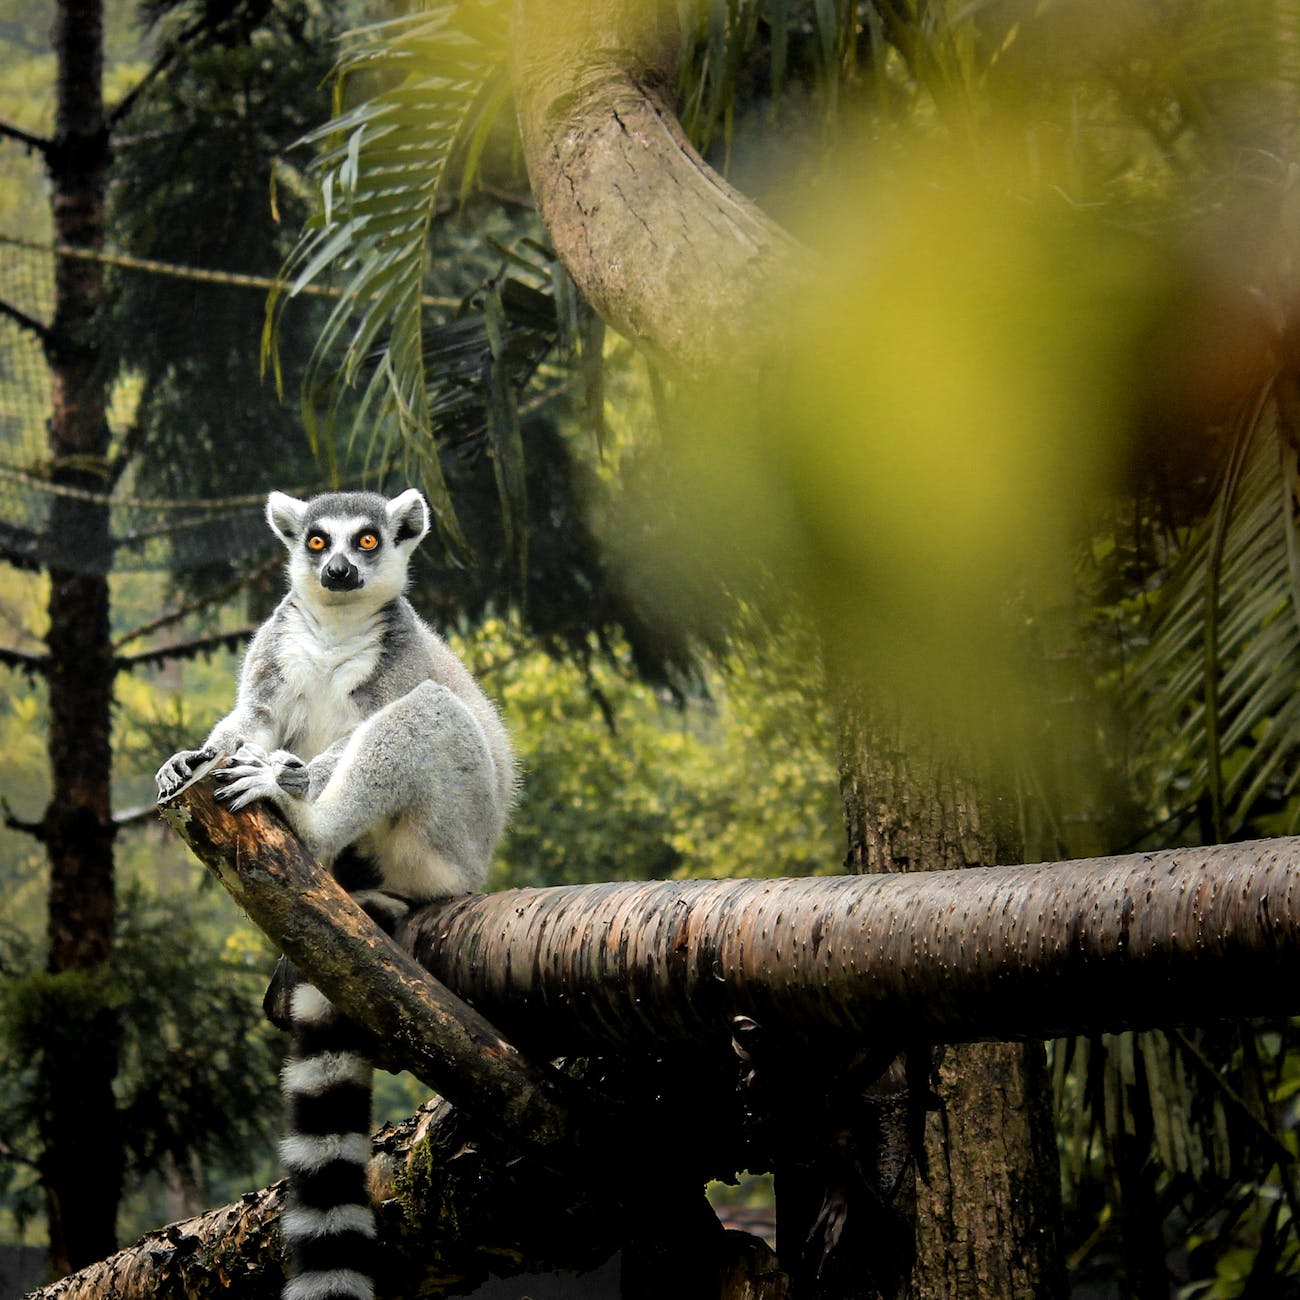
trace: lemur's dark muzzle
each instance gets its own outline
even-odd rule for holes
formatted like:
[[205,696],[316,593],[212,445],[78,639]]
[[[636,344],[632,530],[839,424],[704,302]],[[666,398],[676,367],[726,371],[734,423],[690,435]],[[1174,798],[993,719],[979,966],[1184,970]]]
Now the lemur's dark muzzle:
[[344,555],[336,555],[330,559],[321,571],[320,579],[322,586],[331,591],[348,591],[357,589],[363,584],[359,570]]

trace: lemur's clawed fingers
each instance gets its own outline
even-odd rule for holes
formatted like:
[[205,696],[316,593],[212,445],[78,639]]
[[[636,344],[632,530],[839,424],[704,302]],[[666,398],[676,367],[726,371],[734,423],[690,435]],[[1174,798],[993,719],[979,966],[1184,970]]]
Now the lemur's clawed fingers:
[[412,909],[412,901],[394,893],[382,890],[358,890],[351,895],[358,904],[385,933],[392,934],[398,925]]
[[159,797],[165,797],[170,794],[190,777],[191,771],[188,761],[189,751],[174,755],[158,769],[155,778]]
[[223,785],[216,793],[216,798],[233,811],[238,811],[259,798],[273,798],[279,788],[275,769],[266,762],[256,760],[243,762],[237,759],[217,774]]
[[155,775],[158,796],[161,800],[172,794],[192,776],[194,769],[215,756],[215,752],[209,748],[189,751],[181,751],[175,754],[160,767]]
[[285,750],[278,750],[271,757],[278,784],[282,790],[296,797],[305,798],[309,792],[310,780],[307,765],[299,758]]
[[280,790],[296,797],[305,797],[309,787],[309,777],[306,764],[287,750],[278,750],[271,754],[255,745],[246,744],[240,747],[230,765],[218,774],[225,784],[216,796],[234,811],[259,798],[273,798]]

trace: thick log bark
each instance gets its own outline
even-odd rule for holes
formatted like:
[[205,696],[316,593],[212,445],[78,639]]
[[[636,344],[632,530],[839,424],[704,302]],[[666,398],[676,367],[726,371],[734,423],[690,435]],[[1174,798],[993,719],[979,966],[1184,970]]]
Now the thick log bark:
[[[383,1294],[436,1295],[469,1292],[493,1270],[500,1275],[555,1268],[588,1269],[598,1265],[619,1247],[611,1219],[580,1198],[556,1195],[554,1184],[535,1167],[494,1160],[474,1143],[463,1116],[444,1101],[435,1101],[404,1123],[379,1132],[368,1175],[380,1225]],[[34,1300],[205,1300],[237,1294],[244,1300],[275,1300],[285,1279],[277,1221],[283,1204],[284,1183],[276,1183],[233,1204],[154,1231],[118,1254],[33,1294]]]
[[[380,1294],[390,1296],[465,1295],[492,1273],[504,1277],[559,1270],[586,1271],[597,1267],[626,1245],[630,1234],[611,1189],[623,1163],[609,1160],[600,1179],[585,1188],[561,1183],[535,1162],[510,1160],[477,1139],[481,1128],[443,1099],[435,1099],[409,1120],[378,1132],[368,1174],[379,1227]],[[32,1294],[33,1300],[224,1300],[235,1292],[244,1300],[274,1300],[283,1284],[283,1252],[278,1230],[284,1186],[279,1182],[227,1206],[157,1230],[116,1255]],[[703,1287],[673,1286],[674,1294],[707,1296],[709,1300],[787,1300],[787,1283],[770,1250],[756,1238],[731,1231],[718,1236]],[[702,1114],[690,1119],[699,1097],[682,1096],[674,1163],[678,1177],[698,1184],[711,1172]],[[633,1123],[643,1119],[651,1088],[630,1073],[619,1090]]]
[[1300,1008],[1300,839],[1281,839],[1207,848],[981,870],[795,879],[639,882],[510,891],[431,906],[413,918],[410,942],[423,965],[512,1033],[556,1050],[727,1045],[737,1014],[793,1037],[854,1042],[926,1037],[936,1041],[1041,1038],[1070,1033],[1290,1014]]
[[781,228],[707,166],[686,139],[671,107],[679,31],[676,5],[669,0],[563,0],[519,0],[511,29],[512,79],[530,184],[554,246],[582,294],[604,320],[673,373],[699,379],[740,363],[779,316],[771,307],[806,269],[807,253]]
[[243,1300],[277,1300],[284,1280],[276,1224],[283,1199],[282,1182],[235,1203],[148,1233],[130,1247],[67,1276],[53,1284],[30,1293],[29,1300],[144,1300],[154,1297],[193,1300],[202,1297],[230,1294],[233,1285]]
[[[970,1022],[1002,1034],[1105,1028],[1119,1024],[1293,1011],[1300,952],[1300,840],[1280,840],[1215,849],[975,871],[774,881],[662,882],[503,892],[425,908],[399,936],[458,990],[547,1053],[579,1046],[639,1055],[640,1064],[621,1074],[603,1068],[594,1085],[622,1107],[622,1122],[593,1126],[621,1156],[639,1151],[647,1169],[668,1161],[674,1190],[770,1157],[790,1106],[803,1109],[847,1044],[962,1035]],[[256,808],[232,816],[201,785],[187,790],[167,815],[242,904],[350,1014],[390,1036],[397,1064],[420,1062],[431,1086],[463,1095],[475,1116],[439,1111],[423,1156],[395,1138],[404,1173],[387,1175],[381,1218],[395,1292],[456,1290],[495,1258],[495,1269],[586,1266],[628,1242],[626,1208],[602,1177],[602,1205],[590,1206],[572,1179],[556,1182],[548,1165],[578,1175],[592,1167],[563,1146],[571,1115],[548,1118],[523,1096],[560,1094],[550,1075],[538,1077],[488,1026],[466,1035],[452,1000],[452,1048],[435,1040],[448,1012],[421,973],[371,925],[269,812]],[[200,1244],[220,1229],[242,1235],[241,1256],[277,1277],[270,1201],[260,1210],[219,1212],[96,1273],[68,1295],[135,1294],[213,1295],[230,1269]],[[737,1014],[750,1014],[777,1054],[756,1053],[772,1132],[758,1132],[736,1113],[756,1097],[734,1093],[735,1074],[711,1070],[716,1052],[731,1056]],[[690,1294],[730,1294],[781,1297],[788,1282],[770,1261],[716,1240],[706,1280]],[[537,1161],[509,1158],[538,1113],[553,1127]],[[792,1057],[779,1049],[784,1032],[829,1048]],[[651,1044],[680,1063],[659,1077],[644,1054]],[[776,1081],[766,1064],[775,1056],[798,1061]],[[947,1157],[933,1194],[954,1194]],[[1020,1115],[1035,1099],[1008,1094],[1007,1113]],[[974,1106],[989,1103],[983,1079]],[[496,1090],[485,1107],[479,1086]]]
[[[40,828],[50,862],[48,907],[49,971],[90,976],[106,988],[105,968],[111,956],[115,908],[110,736],[113,677],[106,568],[111,558],[106,507],[59,495],[52,502],[47,534],[62,555],[50,568],[48,666],[51,799]],[[51,1264],[59,1272],[101,1257],[113,1248],[124,1163],[112,1084],[117,1071],[117,1017],[107,1004],[85,1014],[75,1033],[51,1024],[40,1057],[41,1178],[46,1198]],[[59,0],[52,29],[58,70],[55,136],[47,153],[56,243],[97,249],[103,243],[105,178],[110,154],[102,100],[102,7],[99,0]],[[49,444],[54,482],[76,488],[103,491],[109,435],[98,319],[103,296],[101,267],[93,261],[60,257],[56,262],[54,318],[44,341],[53,384]]]

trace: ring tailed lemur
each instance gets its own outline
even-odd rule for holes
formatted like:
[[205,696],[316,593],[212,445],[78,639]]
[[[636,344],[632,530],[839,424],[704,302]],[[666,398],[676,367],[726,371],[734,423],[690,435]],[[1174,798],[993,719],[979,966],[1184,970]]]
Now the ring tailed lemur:
[[[427,504],[411,489],[391,500],[369,493],[329,493],[304,502],[277,492],[267,498],[267,521],[288,550],[289,592],[252,641],[243,665],[235,710],[216,725],[200,750],[177,753],[156,774],[161,798],[175,791],[199,764],[224,751],[233,757],[218,796],[236,810],[261,797],[273,803],[306,846],[349,888],[373,891],[357,896],[372,916],[390,930],[409,903],[473,891],[482,885],[514,796],[515,780],[509,743],[500,718],[458,657],[416,614],[403,595],[410,555],[430,528]],[[315,988],[302,983],[292,990],[289,1015],[294,1043],[283,1077],[290,1127],[281,1149],[292,1193],[281,1225],[292,1259],[284,1300],[369,1300],[374,1289],[365,1257],[376,1229],[364,1182],[369,1151],[370,1066],[355,1050],[356,1032]]]

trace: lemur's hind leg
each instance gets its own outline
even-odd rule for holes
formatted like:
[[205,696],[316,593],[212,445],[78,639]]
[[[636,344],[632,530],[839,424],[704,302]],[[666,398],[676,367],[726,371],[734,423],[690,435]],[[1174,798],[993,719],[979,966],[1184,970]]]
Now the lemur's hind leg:
[[316,778],[310,781],[311,797],[303,798],[284,788],[282,765],[265,756],[241,749],[233,765],[220,773],[226,784],[222,794],[232,809],[262,797],[275,803],[308,849],[329,864],[350,844],[364,842],[367,852],[381,861],[384,883],[394,892],[416,898],[465,892],[481,885],[507,811],[499,807],[497,775],[481,725],[456,695],[441,685],[428,680],[360,723],[348,739],[320,793]]

